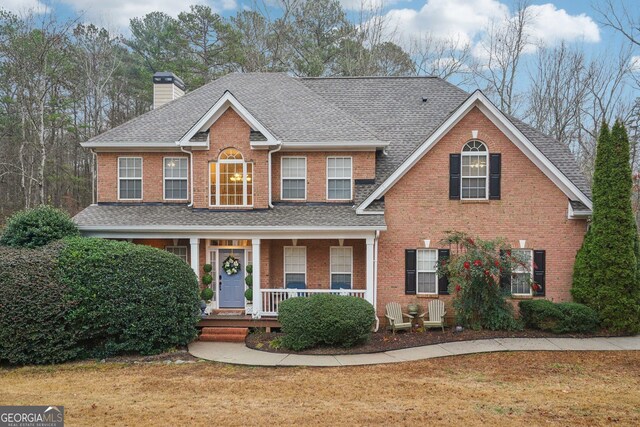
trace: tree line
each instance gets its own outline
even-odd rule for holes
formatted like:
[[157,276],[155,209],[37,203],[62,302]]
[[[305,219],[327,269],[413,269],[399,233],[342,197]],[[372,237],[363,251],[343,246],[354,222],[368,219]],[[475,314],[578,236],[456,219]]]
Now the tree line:
[[194,5],[174,18],[158,11],[131,20],[127,37],[78,19],[59,20],[52,12],[17,15],[0,9],[0,219],[16,210],[44,203],[62,207],[73,213],[92,202],[93,155],[78,144],[151,109],[153,72],[170,70],[182,78],[189,91],[231,72],[286,72],[296,76],[398,76],[435,75],[467,89],[481,88],[504,112],[519,117],[568,146],[576,156],[588,177],[595,157],[595,144],[600,125],[619,117],[629,128],[634,171],[640,161],[637,149],[640,108],[632,93],[640,84],[634,57],[638,55],[638,23],[615,8],[615,3],[605,4],[599,12],[603,25],[623,33],[629,42],[602,56],[588,57],[580,46],[564,43],[545,47],[531,35],[531,21],[535,18],[526,2],[519,3],[512,15],[487,26],[480,41],[469,42],[428,32],[407,40],[386,18],[382,8],[362,8],[359,12],[347,13],[337,0],[281,0],[276,7],[257,2],[251,7],[224,18],[205,5]]

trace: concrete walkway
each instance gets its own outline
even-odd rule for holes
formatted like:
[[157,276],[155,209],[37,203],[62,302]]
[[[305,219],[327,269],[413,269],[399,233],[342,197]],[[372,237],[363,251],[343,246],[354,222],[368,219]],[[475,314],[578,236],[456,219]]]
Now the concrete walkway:
[[257,366],[346,366],[394,363],[468,354],[508,351],[607,351],[640,350],[640,335],[631,337],[589,338],[584,339],[574,338],[502,338],[443,343],[377,353],[344,355],[303,355],[279,353],[273,353],[251,349],[240,343],[203,342],[195,341],[189,345],[189,352],[196,357],[213,361],[234,364]]

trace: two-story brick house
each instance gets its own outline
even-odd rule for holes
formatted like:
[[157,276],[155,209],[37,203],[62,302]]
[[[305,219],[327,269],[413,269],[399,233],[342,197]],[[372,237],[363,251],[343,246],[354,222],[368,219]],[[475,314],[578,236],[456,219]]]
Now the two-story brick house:
[[[435,266],[439,257],[446,256],[448,248],[438,246],[446,230],[459,230],[485,238],[504,237],[531,259],[531,272],[543,288],[535,294],[515,278],[511,290],[516,297],[544,297],[559,301],[570,299],[571,276],[575,253],[581,245],[591,207],[590,191],[570,152],[561,144],[498,110],[480,91],[469,94],[438,78],[295,78],[282,74],[230,74],[183,96],[181,80],[168,73],[154,78],[155,109],[82,144],[95,152],[97,159],[96,202],[74,218],[85,235],[128,240],[168,250],[188,261],[200,277],[204,264],[212,264],[217,308],[224,309],[244,308],[244,266],[253,264],[254,288],[252,307],[254,317],[277,315],[278,303],[293,293],[336,292],[364,297],[382,313],[390,300],[405,303],[421,298],[449,298],[446,282],[436,278]],[[227,274],[221,264],[230,257],[240,262],[242,274]]]

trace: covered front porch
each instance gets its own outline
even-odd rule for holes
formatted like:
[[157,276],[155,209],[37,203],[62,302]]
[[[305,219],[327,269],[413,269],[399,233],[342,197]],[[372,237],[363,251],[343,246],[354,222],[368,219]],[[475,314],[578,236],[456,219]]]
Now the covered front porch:
[[[321,233],[271,233],[251,236],[225,233],[172,238],[167,236],[145,234],[144,238],[127,239],[134,243],[148,245],[172,252],[189,263],[198,277],[201,287],[210,287],[213,291],[212,316],[250,315],[254,319],[277,317],[280,304],[286,299],[327,293],[353,296],[365,299],[375,306],[376,234],[372,232],[325,231]],[[251,301],[245,298],[247,270],[247,264],[252,266],[252,283],[253,295]],[[225,271],[224,262],[230,258],[238,261],[239,267],[237,273]],[[209,273],[212,278],[211,284],[203,284],[202,277]]]

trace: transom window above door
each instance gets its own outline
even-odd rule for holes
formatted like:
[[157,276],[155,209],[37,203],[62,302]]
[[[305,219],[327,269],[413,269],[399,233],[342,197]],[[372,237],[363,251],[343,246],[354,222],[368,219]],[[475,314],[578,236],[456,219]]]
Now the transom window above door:
[[472,140],[465,144],[462,151],[461,160],[461,199],[474,200],[487,200],[488,192],[487,186],[488,182],[488,151],[486,145],[480,141],[476,140]]
[[237,149],[229,148],[221,152],[217,162],[210,162],[210,206],[253,206],[253,164],[245,162],[241,153]]

